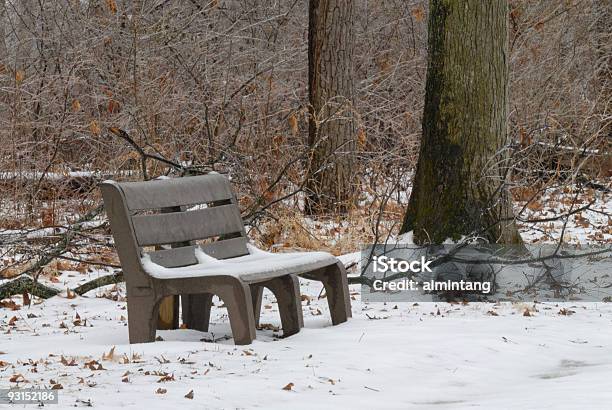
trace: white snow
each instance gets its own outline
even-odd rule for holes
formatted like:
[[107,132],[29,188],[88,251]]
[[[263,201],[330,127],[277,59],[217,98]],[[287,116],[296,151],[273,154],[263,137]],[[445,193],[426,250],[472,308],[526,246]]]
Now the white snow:
[[[280,322],[273,296],[265,292],[261,321],[265,329],[257,331],[257,339],[251,346],[234,346],[225,308],[216,300],[209,334],[191,330],[157,331],[164,340],[148,344],[128,345],[126,302],[96,297],[96,292],[73,299],[57,297],[35,306],[14,311],[0,309],[0,388],[17,385],[8,380],[19,373],[29,381],[18,384],[23,387],[61,385],[59,409],[90,404],[97,408],[165,409],[169,407],[218,409],[239,408],[284,409],[348,408],[355,409],[528,409],[609,409],[612,397],[609,385],[612,372],[612,304],[553,305],[425,304],[362,304],[357,287],[352,287],[353,318],[343,325],[331,326],[326,299],[318,299],[322,287],[318,282],[302,281],[305,327],[299,334],[278,340]],[[105,370],[93,370],[85,364],[95,359]],[[193,401],[184,397],[191,389],[194,393]],[[559,314],[562,308],[574,313],[568,316]],[[171,381],[159,382],[165,374],[171,375]],[[155,394],[158,388],[166,389],[166,394]],[[12,326],[8,324],[13,316],[17,317]],[[282,389],[293,382],[292,390]],[[532,316],[522,315],[527,308]]]
[[[154,410],[178,407],[186,409],[329,409],[568,409],[595,410],[612,408],[612,303],[463,304],[433,303],[362,303],[359,286],[351,286],[353,318],[338,326],[332,326],[321,283],[301,280],[301,288],[305,327],[300,333],[282,340],[278,312],[273,295],[265,291],[258,338],[251,346],[234,346],[224,303],[216,298],[208,333],[185,329],[157,332],[163,340],[147,344],[129,345],[124,285],[110,286],[73,298],[64,291],[114,270],[93,268],[82,272],[62,270],[58,276],[40,275],[41,282],[64,290],[60,296],[20,309],[0,308],[0,387],[60,387],[60,404],[49,408],[93,407],[103,409],[126,408]],[[541,209],[525,209],[524,219],[554,217],[596,199],[591,210],[571,216],[563,236],[569,243],[609,243],[612,239],[609,194],[584,195],[579,203],[558,201],[567,193],[550,191],[541,198]],[[196,254],[200,274],[240,267],[241,273],[288,264],[326,260],[328,253],[305,253],[273,254],[252,249],[246,260],[219,261],[202,253]],[[521,224],[522,236],[529,242],[556,242],[562,232],[563,220],[541,225]],[[169,269],[147,265],[153,275],[194,274],[189,268]],[[357,264],[361,256],[356,243],[352,253],[338,257],[347,267]],[[399,243],[412,243],[411,233],[399,238]],[[193,389],[193,400],[183,397]],[[12,297],[21,306],[22,296]]]
[[198,248],[195,248],[195,254],[198,264],[176,268],[166,268],[154,263],[149,255],[145,254],[141,259],[143,267],[148,274],[155,278],[162,279],[198,277],[220,275],[239,275],[244,278],[255,277],[259,275],[272,273],[287,269],[293,268],[295,272],[303,272],[313,267],[336,263],[337,259],[332,255],[326,252],[306,252],[272,253],[261,250],[250,244],[246,244],[250,253],[244,256],[222,260],[209,256]]

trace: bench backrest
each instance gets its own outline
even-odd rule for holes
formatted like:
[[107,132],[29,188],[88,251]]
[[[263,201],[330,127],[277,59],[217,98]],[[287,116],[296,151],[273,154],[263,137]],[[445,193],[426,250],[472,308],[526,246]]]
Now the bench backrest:
[[157,251],[148,252],[154,262],[166,267],[188,266],[197,262],[194,252],[195,241],[209,239],[208,244],[200,246],[204,251],[215,258],[224,259],[249,254],[246,245],[247,239],[234,192],[228,179],[220,174],[207,174],[209,175],[138,182],[119,183],[108,181],[101,184],[105,205],[122,265],[135,257],[139,258],[143,247],[156,247]]

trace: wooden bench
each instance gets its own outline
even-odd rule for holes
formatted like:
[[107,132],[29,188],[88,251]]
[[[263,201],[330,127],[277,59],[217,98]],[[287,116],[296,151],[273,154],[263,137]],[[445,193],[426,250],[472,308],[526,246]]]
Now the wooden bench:
[[264,252],[249,244],[234,193],[228,179],[218,173],[200,176],[139,182],[118,183],[109,180],[101,184],[105,207],[126,281],[130,343],[152,342],[155,338],[160,300],[172,295],[181,295],[182,316],[184,324],[191,329],[207,331],[213,295],[219,296],[226,305],[235,344],[250,344],[254,339],[261,306],[263,287],[271,290],[278,302],[284,336],[297,333],[303,325],[298,275],[322,282],[325,288],[333,325],[345,322],[351,315],[350,300],[345,269],[340,261],[328,253],[316,252],[281,254]]

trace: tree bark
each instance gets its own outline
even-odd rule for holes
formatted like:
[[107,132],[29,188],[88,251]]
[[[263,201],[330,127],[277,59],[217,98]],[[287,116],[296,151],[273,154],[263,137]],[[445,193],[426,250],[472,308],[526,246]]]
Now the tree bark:
[[353,183],[354,168],[355,132],[353,66],[354,36],[354,2],[350,0],[311,0],[309,11],[309,101],[310,105],[309,136],[309,144],[313,151],[310,164],[310,173],[306,188],[309,199],[306,212],[315,213],[330,211],[346,211],[349,207],[354,190]]
[[514,222],[511,201],[506,184],[509,170],[507,144],[508,82],[507,22],[508,14],[507,0],[430,0],[428,47],[429,51],[425,103],[422,124],[422,140],[413,188],[401,232],[414,231],[414,238],[421,243],[440,243],[449,238],[458,239],[463,235],[476,235],[497,243],[520,243],[521,239]]

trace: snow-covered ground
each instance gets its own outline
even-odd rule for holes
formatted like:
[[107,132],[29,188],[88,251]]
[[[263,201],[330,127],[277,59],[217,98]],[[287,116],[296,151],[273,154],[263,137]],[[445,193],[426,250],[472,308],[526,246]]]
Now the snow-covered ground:
[[128,345],[127,313],[121,290],[100,289],[77,298],[56,297],[28,308],[0,310],[0,388],[15,386],[61,387],[59,408],[89,406],[104,408],[166,409],[172,407],[207,409],[262,408],[443,409],[609,409],[612,402],[612,304],[555,305],[427,304],[362,304],[357,286],[352,288],[353,319],[337,327],[331,326],[325,298],[319,300],[320,283],[302,281],[305,328],[298,334],[285,339],[278,339],[280,321],[272,295],[266,292],[262,320],[265,330],[260,330],[252,346],[233,346],[225,308],[217,307],[213,312],[209,334],[191,330],[157,331],[163,340],[148,344]]
[[[186,329],[157,332],[162,340],[148,344],[129,345],[124,285],[108,286],[77,297],[64,291],[113,271],[63,261],[52,266],[39,277],[41,283],[63,289],[62,295],[24,307],[21,295],[0,305],[0,387],[55,387],[60,397],[59,405],[48,405],[52,408],[94,407],[101,408],[167,409],[173,407],[205,409],[312,409],[607,409],[612,409],[612,303],[463,304],[431,303],[362,303],[359,286],[351,286],[353,318],[340,326],[331,326],[326,298],[320,298],[321,284],[304,280],[301,287],[305,327],[299,334],[285,339],[280,338],[280,321],[273,295],[266,293],[258,339],[250,346],[234,346],[227,315],[221,301],[216,300],[208,334]],[[570,192],[550,190],[520,215],[524,220],[553,218],[591,203],[593,208],[572,215],[567,226],[556,220],[536,225],[521,223],[522,236],[530,243],[554,243],[563,234],[566,242],[602,244],[612,243],[612,202],[607,194],[591,192],[576,197]],[[312,223],[316,248],[347,236],[346,227],[322,224],[319,231]],[[346,266],[354,266],[360,252],[340,256]],[[116,263],[113,256],[90,250],[106,263]],[[356,250],[358,239],[345,249]]]

